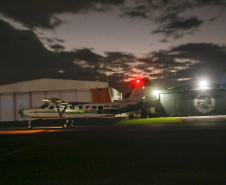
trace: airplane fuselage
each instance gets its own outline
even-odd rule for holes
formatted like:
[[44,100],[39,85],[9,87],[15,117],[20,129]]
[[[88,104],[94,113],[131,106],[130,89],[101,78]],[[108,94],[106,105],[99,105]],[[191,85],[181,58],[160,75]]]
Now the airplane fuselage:
[[39,108],[31,108],[22,110],[21,113],[22,114],[27,117],[35,119],[46,119],[73,118],[96,118],[101,117],[114,116],[116,113],[117,115],[116,110],[120,107],[122,107],[120,105],[110,104],[79,104],[75,105],[71,104],[64,105],[60,105],[58,111],[56,106],[54,103],[50,102],[45,104]]

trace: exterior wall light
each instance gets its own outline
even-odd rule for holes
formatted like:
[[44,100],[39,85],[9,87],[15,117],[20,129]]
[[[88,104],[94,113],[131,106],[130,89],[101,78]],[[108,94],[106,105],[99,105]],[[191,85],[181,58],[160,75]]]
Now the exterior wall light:
[[153,94],[155,99],[159,99],[159,91],[157,90],[153,90],[152,93]]
[[198,84],[199,88],[202,89],[207,89],[209,84],[208,83],[206,80],[201,80]]

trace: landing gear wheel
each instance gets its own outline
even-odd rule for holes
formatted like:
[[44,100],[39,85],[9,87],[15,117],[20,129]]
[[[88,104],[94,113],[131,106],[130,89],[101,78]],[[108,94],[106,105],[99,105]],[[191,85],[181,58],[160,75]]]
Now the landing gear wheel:
[[69,124],[70,122],[70,127],[72,128],[76,127],[75,126],[74,120],[70,119]]
[[75,126],[74,122],[73,124],[72,122],[70,125],[71,128],[74,128]]
[[62,128],[67,129],[68,128],[68,124],[66,123],[65,122],[62,126]]

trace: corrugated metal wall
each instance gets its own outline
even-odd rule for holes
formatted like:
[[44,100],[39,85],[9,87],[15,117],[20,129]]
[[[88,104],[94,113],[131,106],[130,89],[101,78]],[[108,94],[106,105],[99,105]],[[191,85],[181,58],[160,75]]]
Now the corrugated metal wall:
[[161,93],[160,96],[160,105],[165,113],[166,113],[166,116],[195,116],[216,115],[226,115],[226,91],[220,90],[210,90],[206,91],[191,91],[183,92]]

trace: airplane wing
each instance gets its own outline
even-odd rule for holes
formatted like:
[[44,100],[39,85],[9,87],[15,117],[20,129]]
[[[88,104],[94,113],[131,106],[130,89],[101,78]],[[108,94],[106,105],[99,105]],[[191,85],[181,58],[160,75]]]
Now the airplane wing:
[[60,104],[65,103],[69,103],[67,101],[63,100],[62,100],[58,98],[52,97],[54,98],[50,97],[47,97],[42,100],[43,101],[52,102]]

